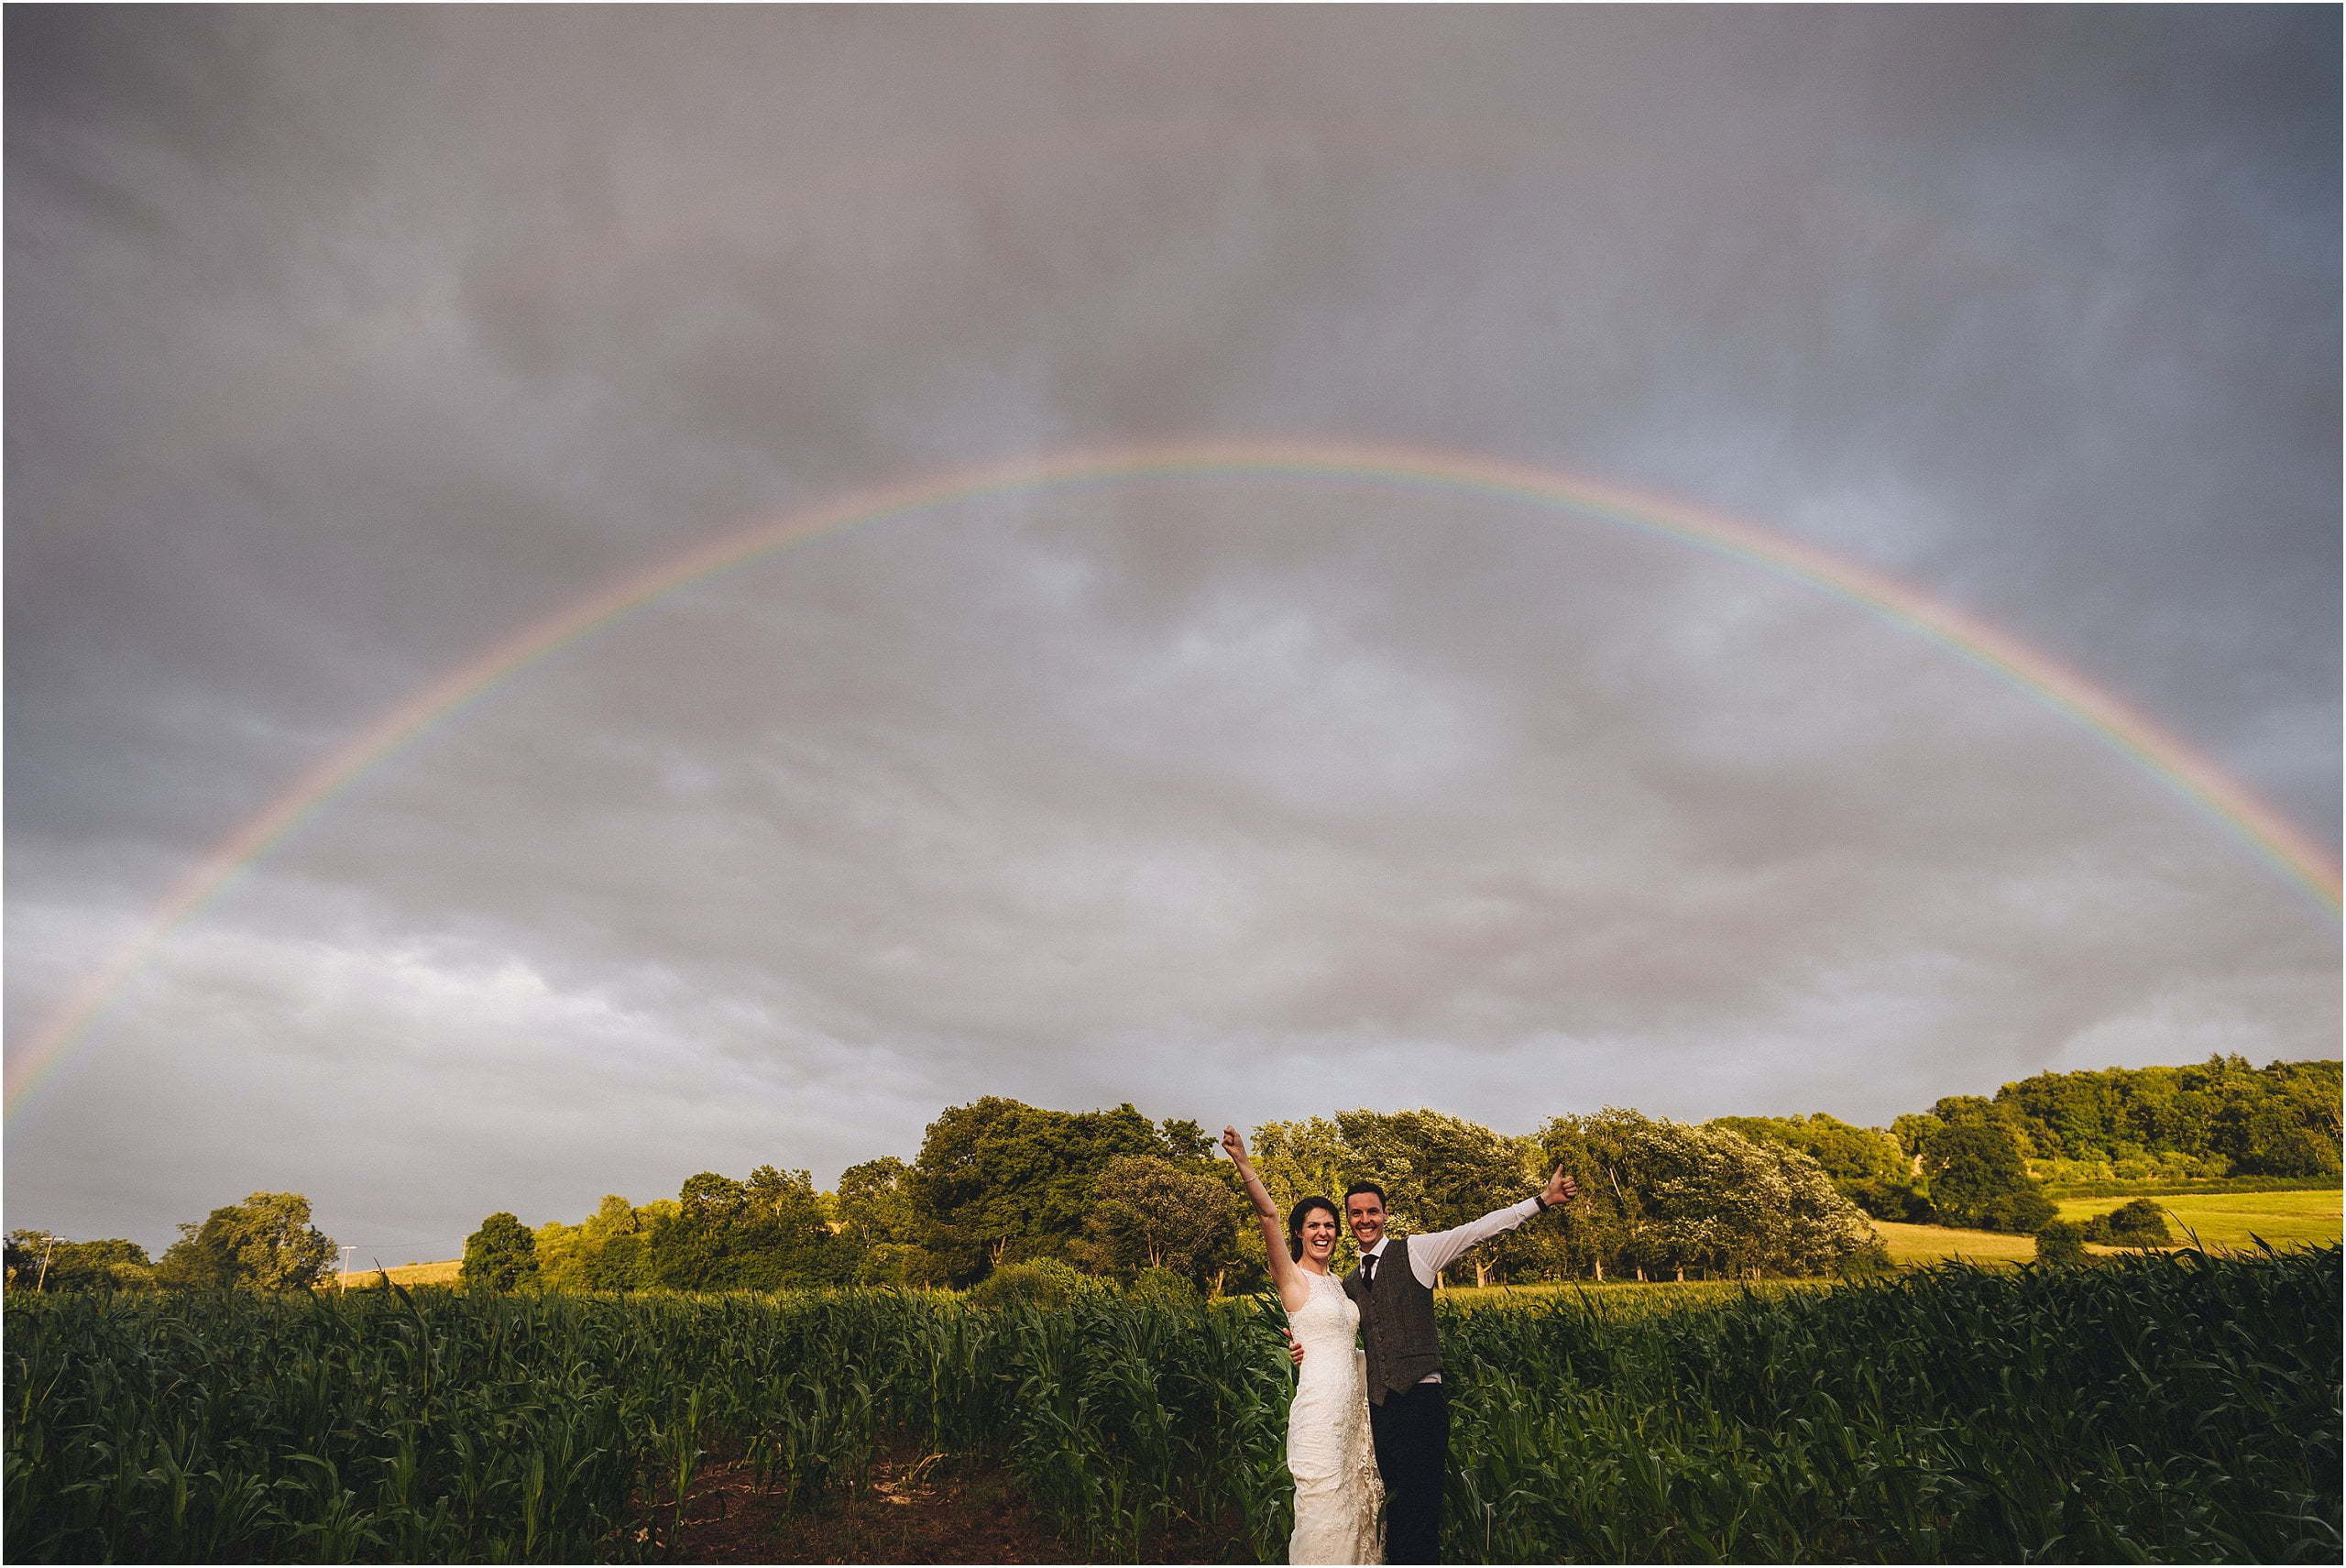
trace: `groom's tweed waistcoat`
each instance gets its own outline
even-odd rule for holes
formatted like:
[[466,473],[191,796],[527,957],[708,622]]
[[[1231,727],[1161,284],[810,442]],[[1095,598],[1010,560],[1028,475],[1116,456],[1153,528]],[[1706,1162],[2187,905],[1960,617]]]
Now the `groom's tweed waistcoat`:
[[1376,1262],[1373,1282],[1365,1280],[1358,1269],[1344,1280],[1345,1288],[1359,1306],[1367,1363],[1369,1399],[1381,1406],[1387,1395],[1405,1392],[1442,1368],[1435,1326],[1432,1289],[1419,1281],[1408,1260],[1406,1237],[1391,1241]]

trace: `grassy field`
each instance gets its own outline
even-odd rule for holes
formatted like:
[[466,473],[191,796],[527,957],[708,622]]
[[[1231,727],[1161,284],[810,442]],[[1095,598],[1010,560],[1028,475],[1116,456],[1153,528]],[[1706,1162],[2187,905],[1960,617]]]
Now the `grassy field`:
[[[2168,1213],[2178,1242],[2184,1241],[2187,1225],[2207,1247],[2250,1248],[2257,1236],[2277,1246],[2297,1244],[2327,1245],[2340,1241],[2341,1234],[2341,1193],[2335,1190],[2243,1193],[2152,1195]],[[2066,1200],[2057,1204],[2062,1219],[2081,1221],[2110,1212],[2130,1200],[2117,1196]]]
[[1874,1228],[1882,1238],[1892,1262],[1902,1266],[1939,1263],[1957,1258],[1979,1263],[2006,1263],[2034,1259],[2036,1246],[2034,1236],[1879,1221],[1874,1221]]
[[[413,1263],[387,1269],[391,1280],[404,1286],[456,1284],[460,1276],[461,1259],[438,1262]],[[328,1284],[343,1283],[353,1289],[381,1286],[381,1272],[369,1268],[335,1276]]]
[[[2169,1214],[2178,1245],[2187,1245],[2187,1225],[2208,1248],[2253,1249],[2257,1236],[2277,1245],[2336,1244],[2341,1237],[2341,1194],[2334,1189],[2252,1192],[2151,1194]],[[2034,1237],[1876,1221],[1875,1225],[1895,1264],[1912,1266],[1957,1258],[1984,1263],[2024,1261],[2034,1257]],[[2132,1200],[2123,1196],[2067,1199],[2056,1203],[2060,1218],[2075,1222],[2106,1214]]]
[[[2182,1181],[2118,1181],[2063,1182],[2045,1179],[2043,1185],[2045,1195],[2057,1202],[2075,1198],[2162,1196],[2171,1193],[2262,1193],[2305,1190],[2321,1185],[2319,1179],[2301,1177],[2231,1177]],[[2338,1194],[2341,1184],[2333,1178],[2324,1190]]]

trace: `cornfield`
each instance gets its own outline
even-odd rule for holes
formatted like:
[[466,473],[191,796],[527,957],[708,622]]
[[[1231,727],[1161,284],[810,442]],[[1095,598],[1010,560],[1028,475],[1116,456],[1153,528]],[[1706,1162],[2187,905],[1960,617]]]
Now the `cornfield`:
[[[906,1441],[1002,1461],[1068,1540],[1102,1560],[1133,1560],[1168,1526],[1211,1520],[1264,1561],[1282,1560],[1288,1522],[1282,1441],[1288,1377],[1273,1310],[1080,1299],[1064,1309],[978,1309],[953,1296],[861,1291],[716,1298],[503,1297],[397,1290],[335,1297],[12,1297],[7,1306],[5,1550],[11,1561],[553,1561],[661,1559],[675,1539],[663,1508],[719,1456],[799,1508],[862,1484],[885,1443]],[[2340,1249],[2333,1247],[2248,1258],[2148,1255],[2090,1268],[1985,1271],[1955,1266],[1838,1289],[1720,1294],[1653,1313],[1568,1294],[1444,1313],[1454,1424],[1447,1555],[1452,1561],[2337,1561],[2340,1546]]]

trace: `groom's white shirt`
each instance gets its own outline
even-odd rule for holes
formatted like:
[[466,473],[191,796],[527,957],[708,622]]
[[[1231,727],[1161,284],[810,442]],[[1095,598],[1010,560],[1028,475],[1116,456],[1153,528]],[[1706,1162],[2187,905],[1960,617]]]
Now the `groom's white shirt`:
[[[1527,1199],[1518,1203],[1490,1212],[1454,1229],[1408,1237],[1410,1271],[1423,1287],[1432,1289],[1442,1270],[1484,1240],[1515,1228],[1540,1211],[1538,1199]],[[1379,1259],[1378,1268],[1382,1268],[1382,1256],[1395,1238],[1386,1234],[1362,1255]],[[1420,1382],[1440,1382],[1441,1375],[1433,1372]]]

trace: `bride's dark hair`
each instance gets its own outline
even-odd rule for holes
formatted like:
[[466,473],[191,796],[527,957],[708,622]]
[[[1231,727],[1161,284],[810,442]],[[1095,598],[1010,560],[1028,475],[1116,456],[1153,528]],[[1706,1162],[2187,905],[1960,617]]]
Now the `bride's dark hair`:
[[1299,1261],[1303,1252],[1301,1234],[1302,1227],[1309,1213],[1315,1209],[1327,1211],[1337,1226],[1341,1235],[1343,1217],[1333,1201],[1324,1196],[1313,1195],[1300,1200],[1291,1210],[1287,1225],[1291,1260]]

